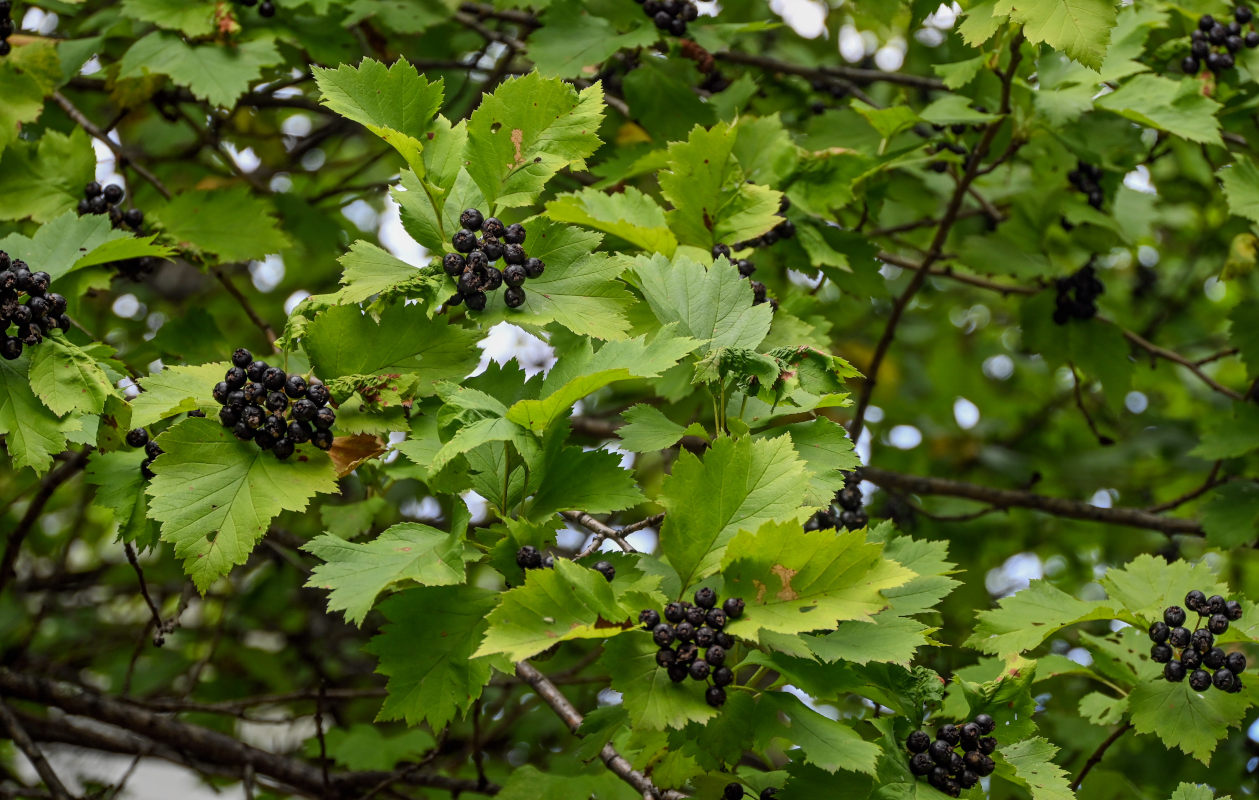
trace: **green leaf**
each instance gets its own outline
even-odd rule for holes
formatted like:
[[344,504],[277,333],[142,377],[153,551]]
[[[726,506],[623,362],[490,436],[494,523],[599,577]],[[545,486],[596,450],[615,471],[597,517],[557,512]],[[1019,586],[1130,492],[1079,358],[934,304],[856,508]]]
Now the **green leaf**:
[[31,387],[46,406],[60,417],[74,411],[97,414],[103,411],[106,397],[119,395],[104,370],[91,355],[58,333],[47,337],[39,346],[33,348],[30,360],[29,375]]
[[1125,609],[1135,616],[1152,622],[1162,618],[1163,609],[1171,605],[1183,605],[1185,595],[1192,589],[1200,589],[1208,595],[1218,594],[1229,595],[1228,587],[1218,581],[1207,563],[1178,560],[1169,563],[1162,557],[1142,553],[1120,569],[1111,568],[1100,581],[1116,609]]
[[313,71],[322,96],[321,102],[334,112],[363,125],[399,152],[417,175],[423,175],[426,169],[421,156],[426,134],[431,130],[434,117],[441,105],[444,89],[442,80],[430,83],[408,60],[399,59],[388,68],[379,61],[364,58],[357,68],[343,64],[335,69],[315,67]]
[[587,188],[580,191],[561,195],[546,204],[546,215],[554,221],[581,225],[615,236],[639,249],[671,256],[678,245],[672,232],[668,229],[664,211],[651,196],[632,186],[626,186],[622,191],[607,193],[594,188]]
[[449,287],[443,273],[438,270],[418,268],[399,259],[380,247],[365,241],[360,240],[353,243],[348,251],[338,259],[344,269],[341,281],[342,287],[332,296],[337,303],[360,303],[378,295],[392,297],[396,295],[427,294],[439,292],[442,297]]
[[[427,730],[414,729],[388,734],[379,727],[369,723],[358,723],[345,728],[336,727],[326,731],[324,740],[327,756],[340,766],[351,770],[392,770],[400,761],[416,761],[436,743],[433,737]],[[305,751],[307,757],[316,758],[320,757],[320,744],[317,738],[307,741]]]
[[600,660],[610,676],[612,689],[621,692],[631,730],[654,731],[685,727],[690,722],[705,723],[719,712],[705,703],[702,690],[691,681],[675,683],[670,680],[665,669],[659,667],[654,659],[657,649],[648,634],[641,633],[613,638],[604,644],[604,654]]
[[539,434],[547,430],[552,424],[568,415],[574,403],[598,389],[618,381],[659,376],[695,348],[696,341],[677,335],[673,326],[661,330],[649,340],[646,335],[628,340],[607,342],[594,352],[592,342],[585,340],[559,360],[544,382],[540,399],[526,399],[516,402],[506,413],[508,419]]
[[730,540],[741,530],[756,530],[764,521],[797,519],[807,493],[806,466],[797,456],[788,437],[761,439],[719,437],[702,459],[688,452],[680,452],[671,474],[664,482],[659,500],[667,512],[661,532],[661,551],[680,576],[683,589],[717,570]]
[[[891,605],[891,611],[903,616],[915,615],[934,610],[935,606],[962,583],[948,576],[956,571],[956,566],[948,560],[948,542],[936,540],[917,540],[907,536],[898,536],[885,544],[884,555],[916,573],[916,577],[900,587],[886,589],[882,592]],[[880,526],[872,532],[871,537],[881,536],[888,528]]]
[[87,215],[81,217],[70,211],[44,224],[30,238],[14,233],[0,240],[0,249],[49,273],[56,289],[55,281],[75,269],[108,262],[118,258],[149,255],[163,257],[172,251],[168,248],[151,244],[152,238],[138,239],[118,230],[112,230],[106,215]]
[[497,208],[530,205],[550,179],[563,168],[585,169],[585,159],[596,151],[600,143],[597,133],[602,122],[604,106],[601,84],[596,83],[579,93],[560,79],[545,79],[535,72],[502,82],[492,94],[484,96],[468,121],[467,169],[488,202]]
[[325,454],[309,445],[301,445],[289,461],[281,461],[252,443],[239,441],[215,419],[187,418],[162,435],[163,454],[150,467],[157,474],[148,487],[151,515],[162,523],[161,538],[175,545],[175,554],[185,560],[185,570],[203,593],[235,565],[243,564],[276,515],[283,511],[302,511],[314,494],[337,491],[335,468]]
[[1175,81],[1159,76],[1144,74],[1133,77],[1113,92],[1097,98],[1096,107],[1109,110],[1135,122],[1162,130],[1193,142],[1208,144],[1222,144],[1219,131],[1221,126],[1215,115],[1221,107],[1218,103],[1202,94],[1195,81]]
[[[525,583],[502,594],[498,605],[488,617],[489,629],[474,656],[503,654],[513,661],[529,658],[561,642],[576,639],[599,639],[612,637],[623,632],[633,611],[619,604],[616,595],[627,591],[623,583],[614,594],[613,586],[597,571],[557,557],[554,569],[537,569],[526,572]],[[649,579],[653,583],[660,579],[654,577]]]
[[995,14],[1009,15],[1011,21],[1023,25],[1023,34],[1033,43],[1044,43],[1093,69],[1100,69],[1105,58],[1112,30],[1116,21],[1116,3],[1110,0],[1015,0],[998,0],[994,7]]
[[616,432],[620,439],[620,445],[630,451],[643,453],[666,449],[674,444],[685,435],[705,435],[703,428],[696,424],[685,427],[671,421],[659,410],[652,405],[638,404],[625,411],[622,416],[626,424],[618,428]]
[[641,256],[634,261],[634,272],[644,296],[656,317],[664,324],[678,323],[679,332],[707,343],[705,350],[720,347],[756,348],[767,335],[772,321],[772,311],[768,304],[755,306],[749,281],[741,279],[736,268],[722,257],[709,268],[685,256],[678,256],[671,262],[660,254],[651,257]]
[[148,499],[145,493],[146,481],[141,472],[141,463],[146,457],[143,449],[107,453],[98,450],[91,453],[85,472],[85,481],[97,487],[93,499],[94,504],[109,509],[117,526],[117,539],[126,542],[138,542],[143,548],[156,544],[157,537],[147,517]]
[[1075,795],[1069,785],[1067,773],[1052,761],[1059,749],[1043,738],[1035,737],[1001,747],[999,775],[1027,788],[1033,800],[1074,800]]
[[908,668],[919,648],[929,643],[928,635],[932,629],[916,620],[898,616],[891,612],[875,614],[872,622],[850,621],[841,623],[836,631],[825,635],[804,637],[810,650],[818,657],[828,662],[847,661],[863,665],[873,661],[899,664]]
[[809,478],[809,491],[806,501],[808,505],[819,508],[829,505],[836,491],[843,486],[844,473],[862,465],[843,426],[825,417],[820,417],[811,421],[770,429],[770,433],[778,434],[784,429],[790,436],[796,452],[806,462]]
[[1234,695],[1212,690],[1201,693],[1194,691],[1187,681],[1176,683],[1151,677],[1139,682],[1129,695],[1131,720],[1137,733],[1155,735],[1168,747],[1175,747],[1206,765],[1220,741],[1228,735],[1228,730],[1246,721],[1253,698],[1247,694]]
[[80,422],[64,423],[38,399],[31,389],[28,374],[30,357],[24,353],[20,358],[11,361],[0,359],[0,432],[5,438],[5,446],[15,470],[30,466],[38,473],[45,472],[52,463],[52,457],[66,450],[66,431],[79,430]]
[[391,596],[379,606],[388,621],[364,649],[379,658],[378,673],[388,676],[387,694],[377,720],[403,720],[409,725],[427,724],[434,730],[442,730],[453,719],[467,710],[480,696],[491,675],[490,660],[472,656],[487,626],[486,617],[494,607],[497,593],[472,586],[414,587]]
[[1116,613],[1101,601],[1081,601],[1043,580],[1033,580],[1029,586],[1001,600],[998,609],[978,612],[975,629],[967,644],[989,654],[1005,657],[1025,652],[1036,647],[1062,628],[1087,621],[1113,618]]
[[[1191,455],[1210,460],[1236,458],[1247,454],[1259,448],[1259,408],[1252,404],[1236,404],[1231,415],[1218,415],[1203,422],[1202,441],[1190,452]],[[1234,323],[1234,331],[1238,327]]]
[[622,339],[629,333],[628,311],[634,306],[634,298],[617,278],[631,264],[624,256],[598,252],[602,237],[597,234],[539,219],[529,224],[528,254],[546,263],[545,273],[527,282],[525,303],[516,310],[506,310],[501,293],[493,293],[490,308],[495,313],[479,315],[486,326],[501,318],[518,325],[543,326],[554,321],[579,335],[603,339]]
[[732,244],[759,236],[776,226],[782,220],[778,215],[781,193],[764,186],[745,183],[743,170],[732,155],[739,129],[723,122],[707,130],[697,127],[691,131],[687,141],[670,143],[666,168],[658,177],[662,195],[674,208],[666,215],[680,243],[697,246],[707,251],[716,243]]
[[529,764],[512,769],[502,788],[495,796],[499,800],[537,800],[541,798],[623,798],[626,788],[618,777],[596,762],[594,766],[588,767],[589,773],[573,775],[558,773],[549,768],[544,772]]
[[[1216,800],[1215,795],[1211,787],[1201,784],[1191,784],[1182,782],[1177,788],[1171,796],[1171,800]],[[1231,800],[1231,796],[1224,796],[1217,799],[1220,800]]]
[[883,557],[883,545],[868,541],[864,531],[804,531],[798,523],[765,523],[754,533],[746,530],[733,537],[721,566],[727,592],[744,599],[747,608],[741,618],[729,625],[732,635],[750,639],[762,631],[791,634],[834,629],[837,622],[849,620],[867,621],[887,606],[881,591],[902,585],[914,577],[913,571]]
[[392,526],[372,541],[358,544],[327,533],[311,541],[301,548],[326,562],[314,568],[306,587],[330,590],[328,605],[329,611],[344,611],[347,620],[359,626],[381,592],[405,581],[431,586],[459,584],[465,581],[465,561],[474,559],[475,555],[467,554],[462,536],[441,531],[419,523],[408,522]]
[[1203,510],[1202,523],[1208,544],[1215,547],[1232,548],[1251,543],[1259,539],[1259,485],[1247,482],[1225,484],[1211,492],[1211,498]]
[[1247,219],[1259,224],[1259,169],[1248,159],[1243,156],[1238,156],[1233,164],[1225,166],[1217,172],[1230,210],[1233,214]]
[[461,379],[474,369],[481,355],[475,345],[483,334],[449,324],[445,318],[430,320],[421,306],[400,304],[385,307],[377,321],[354,306],[340,306],[329,309],[308,325],[303,343],[316,373],[326,381],[342,376],[359,375],[393,376],[416,375],[420,377],[418,395],[431,395],[437,382]]
[[222,261],[247,261],[285,250],[292,244],[273,216],[274,208],[268,201],[258,196],[244,186],[210,191],[187,191],[179,193],[165,205],[153,211],[153,215],[160,220],[167,233],[176,240],[181,248],[197,252],[217,254]]
[[[73,212],[82,194],[84,184],[94,176],[96,161],[90,137],[83,129],[76,127],[68,136],[52,130],[45,131],[37,142],[18,141],[0,152],[0,219],[13,220],[29,218],[37,222],[48,222],[67,212]],[[3,115],[10,109],[0,101],[0,122],[4,122]],[[0,132],[0,146],[6,133]]]
[[621,50],[648,47],[658,39],[658,32],[648,25],[641,25],[626,33],[619,33],[614,25],[605,18],[591,14],[574,0],[553,3],[542,18],[543,26],[529,38],[529,56],[538,72],[546,77],[576,78],[591,71]]
[[646,499],[635,482],[633,473],[620,467],[621,455],[603,450],[584,451],[576,446],[560,449],[547,463],[533,467],[534,472],[542,476],[529,507],[529,518],[541,519],[557,510],[581,510],[591,513],[609,513],[634,507]]
[[804,761],[832,773],[842,770],[874,775],[881,750],[877,744],[866,741],[849,725],[828,718],[809,708],[795,695],[783,692],[767,692],[762,697],[762,702],[771,702],[782,716],[786,736],[803,751]]
[[131,424],[135,427],[147,427],[162,419],[197,409],[212,411],[220,407],[212,393],[214,386],[223,379],[227,369],[231,366],[229,362],[214,362],[195,366],[167,366],[160,371],[139,380],[142,392],[131,400],[132,416]]
[[1247,374],[1251,376],[1259,375],[1259,325],[1252,324],[1254,320],[1259,318],[1259,299],[1245,298],[1229,313],[1230,329],[1230,340],[1238,349],[1247,369]]
[[13,59],[6,58],[4,62],[0,62],[0,153],[17,140],[24,123],[31,123],[38,119],[44,109],[44,92],[36,78],[19,70],[8,62]]
[[124,0],[122,4],[122,13],[139,20],[151,23],[162,28],[180,31],[192,38],[206,37],[213,33],[216,14],[216,3],[211,0]]
[[186,86],[195,96],[218,106],[230,107],[262,73],[262,68],[280,63],[282,59],[274,42],[268,39],[256,39],[233,45],[205,44],[189,45],[178,34],[156,31],[135,42],[122,57],[119,78],[132,78],[152,74],[168,75],[179,85]]

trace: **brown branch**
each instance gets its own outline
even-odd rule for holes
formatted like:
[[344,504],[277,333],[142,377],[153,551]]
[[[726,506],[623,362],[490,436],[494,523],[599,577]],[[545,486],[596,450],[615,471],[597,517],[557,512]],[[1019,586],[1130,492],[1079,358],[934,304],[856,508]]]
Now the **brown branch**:
[[0,721],[8,731],[14,743],[28,759],[47,788],[53,800],[70,800],[71,796],[43,754],[9,706],[0,699]]
[[578,524],[593,532],[595,536],[587,547],[577,554],[576,558],[580,559],[596,551],[602,544],[604,540],[610,539],[620,547],[625,553],[636,553],[636,549],[625,540],[620,531],[598,520],[586,512],[580,511],[565,511],[560,514],[570,521]]
[[936,79],[904,73],[840,66],[807,67],[766,57],[732,51],[711,53],[715,59],[813,79],[833,78],[862,85],[877,83],[888,83],[926,90],[946,90],[944,83]]
[[[548,678],[525,660],[515,663],[517,675],[531,686],[573,733],[577,735],[584,718]],[[643,796],[645,800],[682,800],[689,796],[673,790],[662,790],[656,787],[650,778],[633,768],[632,764],[617,752],[611,743],[604,745],[599,754],[601,759],[609,769]]]
[[1202,525],[1194,520],[1161,516],[1142,509],[1128,507],[1102,508],[1085,502],[1036,494],[1028,491],[995,488],[948,479],[908,475],[872,467],[862,467],[859,472],[862,478],[886,489],[895,489],[922,495],[952,496],[983,502],[999,508],[1026,508],[1040,511],[1056,516],[1158,531],[1168,535],[1203,535]]
[[168,201],[173,195],[156,176],[141,164],[137,163],[121,145],[109,138],[108,134],[93,123],[67,98],[61,92],[54,92],[52,98],[75,123],[79,125],[92,136],[100,141],[114,154],[119,168],[129,167],[148,182]]
[[1157,345],[1147,340],[1138,333],[1122,327],[1117,323],[1099,315],[1095,318],[1106,324],[1115,325],[1129,342],[1146,351],[1154,356],[1182,366],[1187,369],[1213,390],[1233,400],[1239,401],[1245,399],[1243,394],[1224,386],[1212,378],[1203,371],[1198,363],[1170,350]]
[[1085,404],[1079,375],[1073,362],[1068,362],[1073,380],[1073,393],[1076,406],[1084,418],[1089,429],[1092,434],[1101,446],[1110,446],[1116,444],[1114,439],[1101,433]]
[[456,12],[452,17],[458,22],[481,36],[488,41],[492,41],[505,45],[515,52],[527,50],[524,42],[510,35],[492,29],[482,23],[478,18],[464,12]]
[[137,555],[133,546],[130,542],[125,542],[124,547],[125,555],[137,576],[139,590],[149,609],[152,617],[152,622],[155,630],[153,642],[155,647],[161,647],[165,641],[165,633],[169,632],[161,616],[160,610],[149,592],[142,568],[138,561]]
[[270,345],[274,346],[277,338],[275,331],[257,312],[247,298],[235,285],[229,276],[218,267],[212,267],[211,272],[216,278],[233,297],[253,323],[264,335]]
[[0,559],[0,593],[14,574],[14,568],[21,546],[47,503],[58,488],[77,473],[86,463],[88,452],[86,448],[81,450],[43,478],[38,491],[31,501],[17,525],[9,534],[3,555]]
[[1083,781],[1088,774],[1101,760],[1110,747],[1125,733],[1132,728],[1133,724],[1129,721],[1114,731],[1107,739],[1103,741],[1086,762],[1081,771],[1069,786],[1072,792],[1078,791]]

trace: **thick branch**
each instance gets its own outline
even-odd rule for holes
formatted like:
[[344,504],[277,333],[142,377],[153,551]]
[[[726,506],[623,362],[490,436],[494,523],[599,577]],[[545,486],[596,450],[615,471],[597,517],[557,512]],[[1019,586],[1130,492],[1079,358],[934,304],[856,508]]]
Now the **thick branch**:
[[8,731],[12,740],[28,759],[47,788],[53,800],[70,800],[71,796],[39,748],[27,732],[11,709],[0,699],[0,721]]
[[881,487],[925,495],[953,496],[983,502],[999,508],[1025,508],[1037,510],[1056,516],[1152,530],[1166,534],[1203,535],[1202,525],[1194,520],[1162,516],[1137,508],[1102,508],[1085,502],[1036,494],[1028,491],[995,488],[948,479],[907,475],[873,467],[861,467],[861,477]]
[[577,557],[583,557],[597,550],[604,540],[609,539],[618,545],[624,552],[629,553],[638,552],[623,537],[620,531],[598,520],[586,512],[578,511],[565,511],[560,514],[567,519],[582,526],[595,533],[595,537],[591,544],[582,551]]
[[[582,716],[549,679],[526,661],[516,662],[517,675],[531,686],[538,694],[566,724],[573,733],[577,734],[583,720]],[[611,771],[641,794],[647,800],[682,800],[689,796],[673,790],[662,790],[656,787],[649,777],[638,771],[608,743],[600,750],[600,758]]]

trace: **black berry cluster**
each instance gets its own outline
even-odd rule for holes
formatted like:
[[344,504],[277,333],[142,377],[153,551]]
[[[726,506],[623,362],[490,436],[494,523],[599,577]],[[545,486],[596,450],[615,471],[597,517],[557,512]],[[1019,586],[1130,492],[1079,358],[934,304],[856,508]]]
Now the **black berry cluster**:
[[907,737],[906,746],[911,755],[909,763],[911,772],[917,777],[926,777],[929,784],[943,793],[956,797],[964,790],[976,785],[980,778],[991,774],[996,767],[991,755],[996,749],[999,742],[990,735],[995,729],[995,722],[990,715],[982,713],[963,725],[946,724],[939,727],[934,742],[926,731],[916,731]]
[[263,0],[260,4],[258,0],[240,0],[241,4],[247,7],[252,7],[257,5],[260,16],[267,18],[275,16],[277,8],[273,0]]
[[[534,569],[549,569],[554,567],[554,557],[550,554],[543,554],[535,547],[531,545],[524,545],[517,550],[516,557],[516,563],[523,570],[528,571]],[[615,578],[615,567],[609,562],[605,560],[596,563],[591,567],[602,574],[609,583]]]
[[1097,313],[1096,298],[1104,292],[1104,286],[1096,274],[1095,268],[1091,264],[1085,266],[1069,277],[1059,278],[1056,282],[1057,297],[1053,320],[1060,325],[1066,324],[1072,318],[1083,320],[1091,319]]
[[734,249],[740,249],[770,246],[782,239],[794,238],[796,230],[793,222],[785,217],[785,213],[790,207],[790,201],[784,194],[780,200],[779,215],[780,221],[774,228],[758,237],[734,244]]
[[271,450],[278,459],[286,459],[294,453],[296,445],[309,441],[318,449],[329,450],[333,443],[332,427],[336,419],[334,410],[327,406],[331,395],[323,383],[309,383],[300,375],[287,375],[283,370],[255,360],[247,349],[239,348],[232,355],[232,367],[227,370],[225,379],[214,386],[213,396],[223,406],[218,417],[224,427],[232,428],[236,437],[242,440],[253,440],[262,450]]
[[7,56],[11,51],[11,46],[8,39],[15,30],[15,25],[12,18],[12,4],[11,0],[0,0],[0,56]]
[[[729,783],[723,788],[722,800],[739,800],[749,796],[742,785],[738,783]],[[777,788],[770,787],[761,791],[758,796],[759,800],[772,800],[777,797]]]
[[645,14],[652,19],[658,29],[676,36],[684,36],[687,31],[687,23],[698,18],[698,8],[692,0],[634,0],[640,3]]
[[1096,209],[1101,210],[1104,198],[1100,183],[1103,173],[1100,167],[1080,161],[1075,169],[1068,173],[1068,179],[1072,186],[1087,196],[1089,205]]
[[[1197,75],[1203,67],[1215,74],[1231,69],[1235,66],[1235,54],[1243,48],[1259,48],[1259,32],[1254,31],[1253,12],[1248,6],[1239,5],[1234,8],[1234,19],[1226,24],[1209,14],[1204,15],[1199,19],[1197,28],[1191,32],[1190,54],[1182,58],[1181,67],[1186,74]],[[1250,30],[1245,30],[1243,26],[1248,26]]]
[[709,587],[702,587],[694,593],[694,604],[684,601],[672,602],[666,605],[662,614],[654,609],[644,609],[638,619],[659,647],[656,657],[657,665],[666,669],[671,680],[676,683],[684,681],[688,676],[697,681],[712,681],[705,693],[705,702],[714,707],[721,707],[726,701],[725,687],[734,681],[733,671],[725,665],[726,657],[736,641],[723,630],[729,620],[738,618],[744,611],[744,601],[738,598],[727,598],[719,607],[717,593]]
[[837,512],[834,507],[829,507],[814,514],[805,525],[805,530],[810,531],[837,528],[841,525],[847,530],[852,531],[866,527],[869,522],[868,514],[862,509],[862,497],[859,487],[859,480],[854,473],[849,473],[845,479],[845,487],[835,494],[834,502],[841,509]]
[[70,330],[70,320],[66,315],[67,301],[62,295],[49,291],[51,277],[44,271],[31,272],[25,262],[19,259],[11,259],[7,253],[0,251],[0,355],[7,360],[17,359],[22,354],[23,348],[37,345],[54,329]]
[[[487,300],[486,292],[495,291],[505,283],[504,301],[508,308],[517,308],[525,302],[526,294],[523,285],[528,278],[536,278],[543,274],[546,265],[540,259],[529,257],[523,247],[527,232],[521,224],[505,225],[495,217],[485,218],[478,209],[467,209],[460,216],[461,229],[452,236],[452,245],[457,252],[446,254],[443,258],[444,272],[457,280],[457,292],[446,304],[453,307],[464,301],[472,312],[484,310]],[[493,265],[501,259],[506,264],[501,270]]]
[[164,452],[158,443],[150,438],[149,432],[143,428],[131,429],[126,435],[124,440],[128,446],[134,448],[144,448],[146,458],[141,464],[141,473],[145,479],[152,479],[154,475],[150,468],[151,462]]
[[1239,652],[1227,653],[1215,644],[1214,637],[1227,631],[1231,621],[1239,621],[1244,611],[1238,601],[1227,601],[1220,595],[1206,596],[1202,591],[1194,590],[1186,594],[1185,603],[1189,609],[1198,613],[1199,617],[1193,631],[1186,628],[1187,613],[1181,606],[1170,606],[1164,611],[1163,620],[1153,623],[1148,630],[1152,641],[1151,660],[1165,665],[1163,675],[1168,681],[1179,682],[1188,678],[1190,686],[1196,691],[1204,691],[1212,687],[1231,693],[1241,692],[1242,683],[1239,677],[1248,664],[1245,655]]
[[[120,208],[124,195],[123,189],[113,183],[103,187],[99,182],[93,181],[85,185],[83,198],[79,201],[78,210],[79,215],[96,215],[107,214],[113,228],[117,229],[125,226],[138,235],[142,233],[144,214],[139,208],[124,209]],[[152,272],[160,263],[160,259],[148,256],[121,260],[113,263],[124,276],[137,281]]]
[[748,259],[734,257],[730,246],[723,243],[715,244],[711,251],[713,258],[724,257],[738,269],[741,278],[749,279],[754,298],[753,304],[758,305],[769,302],[772,308],[776,310],[778,305],[777,299],[769,298],[766,285],[760,281],[750,280],[750,276],[755,272],[756,268],[753,262]]

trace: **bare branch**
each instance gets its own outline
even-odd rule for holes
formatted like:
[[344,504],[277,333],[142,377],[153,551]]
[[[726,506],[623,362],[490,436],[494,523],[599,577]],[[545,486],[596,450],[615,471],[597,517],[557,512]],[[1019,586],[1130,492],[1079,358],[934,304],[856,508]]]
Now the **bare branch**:
[[15,744],[30,761],[54,800],[70,800],[71,796],[36,744],[29,735],[9,706],[0,699],[0,719]]

